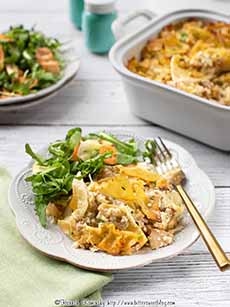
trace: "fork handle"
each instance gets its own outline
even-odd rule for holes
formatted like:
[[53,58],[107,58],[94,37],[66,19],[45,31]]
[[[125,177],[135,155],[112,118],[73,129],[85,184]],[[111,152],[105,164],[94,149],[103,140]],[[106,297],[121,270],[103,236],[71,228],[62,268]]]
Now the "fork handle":
[[190,214],[199,231],[205,242],[209,250],[220,270],[223,271],[230,268],[230,261],[227,257],[225,253],[215,237],[209,228],[205,221],[201,215],[193,202],[187,193],[181,185],[176,185],[177,190],[184,202],[186,207]]

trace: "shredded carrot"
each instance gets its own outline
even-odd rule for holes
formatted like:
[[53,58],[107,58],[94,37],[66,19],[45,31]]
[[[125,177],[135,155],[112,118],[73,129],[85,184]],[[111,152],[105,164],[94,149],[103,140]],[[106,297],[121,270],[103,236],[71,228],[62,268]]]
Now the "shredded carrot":
[[72,156],[72,160],[76,161],[78,158],[78,152],[80,144],[81,143],[77,144],[74,148],[74,150]]
[[115,147],[111,145],[112,146],[108,145],[105,145],[107,146],[103,146],[99,149],[99,153],[102,154],[107,152],[111,152],[112,154],[112,156],[111,157],[104,160],[105,163],[111,165],[112,165],[116,164],[117,158],[116,160],[117,152],[117,151]]

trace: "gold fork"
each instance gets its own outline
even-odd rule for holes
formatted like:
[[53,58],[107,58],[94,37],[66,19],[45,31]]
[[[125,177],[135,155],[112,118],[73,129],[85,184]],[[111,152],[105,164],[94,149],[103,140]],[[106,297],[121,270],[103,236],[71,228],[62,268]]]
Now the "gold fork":
[[155,158],[157,166],[159,173],[167,177],[174,186],[180,195],[185,204],[186,207],[193,220],[206,244],[209,250],[220,270],[223,271],[230,268],[230,261],[227,257],[225,253],[212,232],[201,215],[193,202],[185,190],[182,185],[185,181],[186,177],[180,165],[177,160],[173,157],[171,153],[161,138],[157,137],[155,140],[157,152]]

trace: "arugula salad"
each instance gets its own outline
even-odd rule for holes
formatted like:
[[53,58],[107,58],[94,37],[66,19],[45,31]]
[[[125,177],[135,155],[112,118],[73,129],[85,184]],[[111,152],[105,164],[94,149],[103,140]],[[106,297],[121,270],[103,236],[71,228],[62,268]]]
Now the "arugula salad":
[[10,27],[10,29],[4,33],[0,34],[0,99],[3,99],[16,96],[22,96],[34,93],[51,85],[56,83],[61,78],[64,65],[64,61],[61,55],[60,50],[61,43],[56,39],[45,36],[44,34],[35,30],[34,28],[28,29],[21,25],[21,26]]
[[98,175],[109,167],[113,167],[117,165],[130,165],[147,160],[154,164],[154,157],[156,148],[154,140],[147,140],[145,144],[146,149],[142,151],[139,149],[135,140],[131,139],[125,142],[120,140],[113,135],[103,132],[97,133],[93,133],[83,136],[81,128],[74,128],[69,130],[64,140],[58,140],[48,146],[48,157],[44,157],[34,152],[31,148],[29,144],[25,144],[25,152],[30,155],[35,162],[33,166],[33,174],[25,179],[32,183],[32,189],[35,196],[35,208],[41,224],[45,227],[47,223],[46,209],[50,202],[55,202],[60,206],[66,207],[72,195],[72,184],[74,179],[82,180],[87,183],[95,179]]

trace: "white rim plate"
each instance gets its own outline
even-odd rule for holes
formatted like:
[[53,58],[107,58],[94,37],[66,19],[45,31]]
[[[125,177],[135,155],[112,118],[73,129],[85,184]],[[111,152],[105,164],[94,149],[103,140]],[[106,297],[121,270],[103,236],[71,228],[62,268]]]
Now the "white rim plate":
[[0,112],[21,111],[19,110],[25,109],[36,106],[57,95],[59,91],[60,90],[68,86],[75,78],[76,74],[75,74],[64,83],[60,88],[56,88],[56,90],[48,92],[50,93],[39,98],[36,98],[27,102],[23,102],[19,103],[0,106]]
[[[187,212],[184,215],[185,228],[181,232],[176,235],[174,243],[170,246],[164,247],[154,251],[148,249],[142,250],[135,254],[128,256],[115,256],[109,255],[103,252],[94,252],[87,250],[73,248],[73,242],[61,232],[57,225],[49,225],[47,229],[43,228],[40,224],[34,210],[33,194],[31,190],[31,185],[25,181],[25,177],[31,174],[32,160],[29,165],[16,176],[11,185],[9,192],[9,200],[10,206],[15,215],[18,229],[23,237],[35,248],[47,255],[70,263],[78,267],[90,270],[99,271],[113,271],[122,270],[145,265],[157,260],[176,255],[193,244],[198,239],[199,234],[196,228]],[[172,142],[166,141],[166,143],[183,168],[188,180],[187,179],[186,189],[196,204],[204,218],[207,219],[211,214],[215,206],[215,190],[213,185],[208,176],[199,168],[191,155],[182,147]],[[109,131],[121,139],[126,139],[131,137],[135,137],[141,147],[145,139],[123,132]],[[41,152],[45,153],[46,149]]]
[[[7,107],[12,107],[18,105],[22,106],[22,104],[29,105],[29,104],[42,99],[49,96],[50,95],[56,93],[73,79],[76,75],[79,69],[80,65],[80,60],[78,56],[78,52],[75,46],[76,42],[72,42],[67,51],[63,53],[63,57],[65,61],[65,67],[64,69],[62,78],[56,83],[44,89],[40,90],[36,93],[31,94],[24,96],[20,96],[4,99],[0,99],[0,110],[4,110],[4,106],[6,110]],[[8,108],[8,111],[12,109]]]

